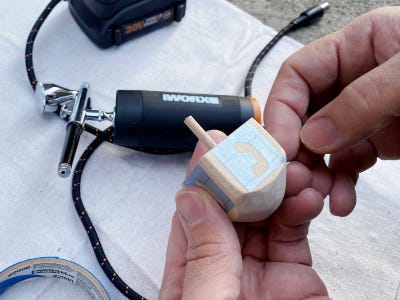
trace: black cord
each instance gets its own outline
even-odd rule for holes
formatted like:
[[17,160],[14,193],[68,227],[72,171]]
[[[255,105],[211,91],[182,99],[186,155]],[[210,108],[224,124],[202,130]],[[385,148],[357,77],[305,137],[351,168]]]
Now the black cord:
[[[77,213],[87,233],[97,259],[103,271],[118,290],[124,295],[130,299],[139,300],[145,300],[145,298],[136,292],[123,281],[115,271],[106,256],[94,226],[83,204],[80,190],[82,173],[87,161],[90,157],[103,141],[113,143],[113,126],[102,131],[91,125],[85,124],[85,130],[90,133],[96,136],[95,140],[88,146],[80,158],[75,168],[72,183],[72,199]],[[26,68],[30,84],[35,91],[37,80],[33,65],[33,48],[36,37],[40,28],[53,9],[62,0],[52,0],[43,11],[33,26],[27,40],[25,52],[25,60]],[[156,149],[136,149],[143,151],[153,153],[157,153]],[[164,151],[157,151],[161,154],[173,153],[165,149]]]
[[325,11],[330,5],[326,2],[315,6],[301,13],[298,17],[294,19],[290,22],[273,37],[271,41],[267,44],[257,56],[250,67],[245,80],[244,93],[245,97],[251,97],[251,91],[253,79],[256,71],[260,63],[266,55],[276,44],[281,38],[290,32],[295,30],[301,27],[306,26],[315,21],[319,18],[322,17]]
[[27,40],[25,52],[25,60],[26,68],[30,84],[34,90],[36,89],[37,79],[34,71],[33,62],[33,47],[37,34],[45,20],[53,9],[61,0],[51,0],[47,6],[36,21],[32,28]]
[[[130,299],[139,300],[147,300],[131,288],[117,274],[107,258],[100,241],[94,226],[83,204],[80,188],[83,171],[88,160],[103,141],[113,143],[113,132],[114,128],[112,126],[103,131],[91,125],[85,124],[84,129],[88,132],[96,136],[95,140],[88,146],[81,156],[75,168],[72,180],[72,197],[74,206],[83,226],[87,233],[97,259],[103,271],[118,290],[124,295]],[[248,72],[245,83],[245,96],[251,96],[251,85],[258,65],[275,44],[286,34],[300,27],[308,24],[322,16],[329,4],[326,3],[316,6],[304,12],[297,18],[293,20],[276,35],[264,48],[258,55],[252,64]],[[33,65],[33,48],[35,40],[39,30],[46,19],[55,6],[63,0],[51,0],[45,9],[41,14],[33,26],[27,40],[25,52],[25,61],[28,77],[33,90],[36,90],[37,80]],[[155,154],[164,154],[179,153],[183,151],[136,148],[132,149]]]
[[[98,136],[86,149],[80,158],[75,169],[72,184],[72,199],[77,213],[87,233],[97,259],[104,272],[109,279],[120,292],[130,299],[139,300],[145,300],[145,298],[136,292],[126,284],[113,268],[106,256],[94,226],[83,204],[80,190],[82,173],[88,160],[94,152],[100,145],[103,140]],[[102,133],[112,134],[112,128],[108,128]]]
[[278,32],[273,38],[263,49],[257,56],[253,62],[247,74],[245,81],[244,93],[245,97],[251,97],[252,92],[251,87],[252,89],[252,84],[255,73],[260,63],[266,55],[276,44],[280,39],[292,30],[293,26],[290,22],[289,24]]

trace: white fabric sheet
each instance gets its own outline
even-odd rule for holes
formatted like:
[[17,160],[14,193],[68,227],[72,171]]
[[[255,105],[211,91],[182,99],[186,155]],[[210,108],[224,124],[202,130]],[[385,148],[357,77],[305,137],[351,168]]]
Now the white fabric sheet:
[[[34,53],[35,70],[41,82],[51,82],[75,89],[86,80],[92,87],[92,104],[94,108],[113,109],[116,89],[140,89],[242,95],[244,78],[250,64],[258,52],[273,35],[274,31],[223,0],[188,0],[187,15],[183,21],[118,47],[102,50],[91,43],[74,22],[68,10],[66,2],[62,2],[52,13],[39,34]],[[52,115],[44,116],[40,113],[25,72],[24,51],[26,38],[34,22],[48,2],[43,0],[2,0],[0,4],[0,123],[0,270],[23,259],[44,256],[58,256],[78,263],[92,271],[105,286],[113,299],[124,299],[108,280],[98,265],[86,235],[72,204],[70,191],[71,179],[61,179],[55,174],[64,138],[65,122]],[[162,278],[166,247],[174,206],[174,196],[181,184],[191,154],[156,156],[133,151],[104,143],[88,163],[82,185],[84,203],[95,225],[107,255],[115,268],[131,287],[150,299],[156,299]],[[326,208],[311,227],[310,238],[316,268],[326,282],[332,297],[336,299],[395,299],[400,279],[399,236],[400,229],[399,180],[398,163],[380,162],[376,168],[361,177],[358,188],[359,202],[355,212],[349,217],[342,219],[330,216]],[[78,288],[55,280],[44,279],[25,282],[8,290],[2,297],[6,299],[86,299],[87,295]],[[260,66],[254,82],[254,95],[263,105],[279,66],[285,58],[302,45],[285,37]],[[85,132],[82,137],[78,156],[93,137]]]

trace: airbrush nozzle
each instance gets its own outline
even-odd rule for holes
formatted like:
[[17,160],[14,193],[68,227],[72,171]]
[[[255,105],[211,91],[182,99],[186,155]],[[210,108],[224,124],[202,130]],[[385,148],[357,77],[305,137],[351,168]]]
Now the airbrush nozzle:
[[75,154],[79,141],[81,135],[84,129],[85,114],[85,110],[88,104],[90,88],[88,83],[84,83],[80,88],[74,98],[74,102],[71,114],[66,129],[66,133],[64,142],[64,146],[62,152],[58,168],[58,175],[62,177],[68,177],[71,171],[74,158]]

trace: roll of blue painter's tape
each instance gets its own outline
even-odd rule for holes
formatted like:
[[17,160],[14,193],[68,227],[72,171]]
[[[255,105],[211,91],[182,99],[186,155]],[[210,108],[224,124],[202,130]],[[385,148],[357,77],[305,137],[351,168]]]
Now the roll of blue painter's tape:
[[36,278],[47,277],[60,279],[77,285],[84,289],[93,299],[100,300],[110,300],[110,297],[101,283],[91,272],[74,262],[56,257],[40,257],[19,262],[7,268],[0,272],[0,295],[4,293],[11,286],[27,279]]

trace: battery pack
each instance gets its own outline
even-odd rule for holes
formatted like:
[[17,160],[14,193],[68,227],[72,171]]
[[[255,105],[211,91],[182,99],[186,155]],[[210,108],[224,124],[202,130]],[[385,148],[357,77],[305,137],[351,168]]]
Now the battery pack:
[[185,14],[186,8],[186,0],[85,0],[68,0],[70,10],[72,15],[80,27],[90,39],[97,45],[102,48],[106,48],[115,45],[119,45],[133,38],[135,38],[170,24],[175,21],[177,22],[181,21]]

